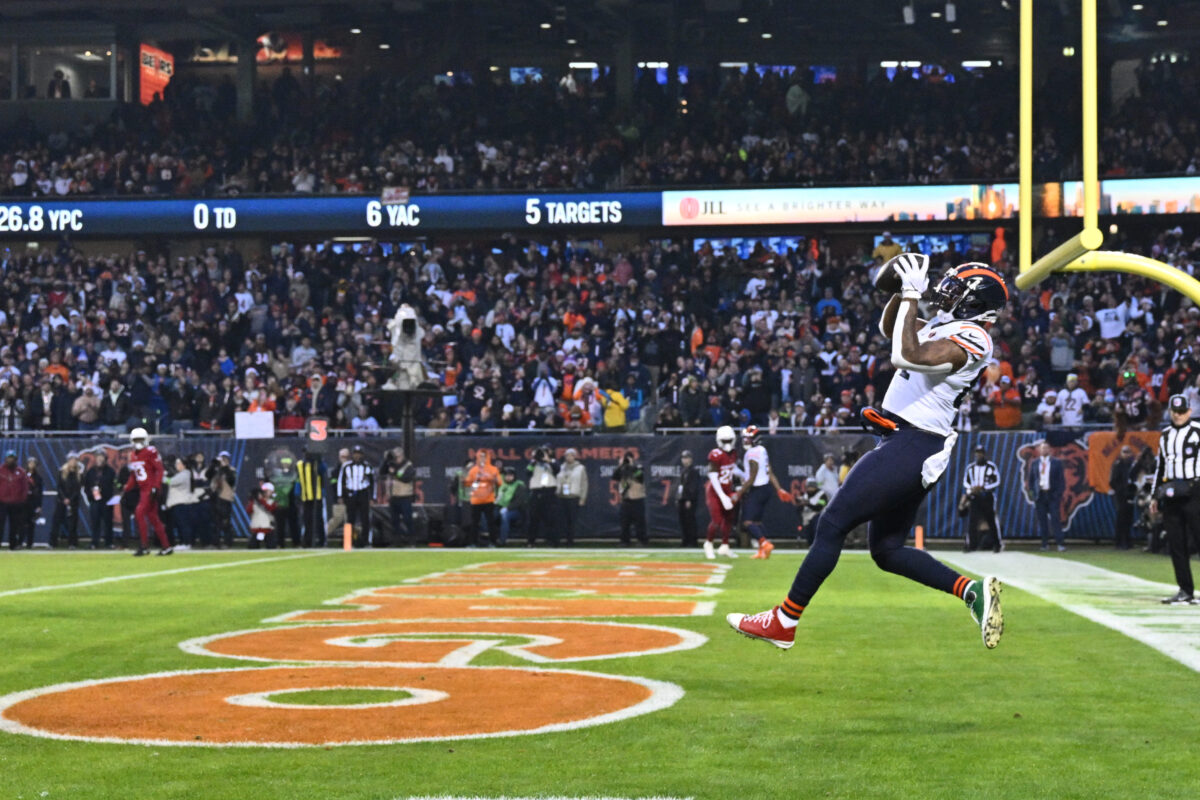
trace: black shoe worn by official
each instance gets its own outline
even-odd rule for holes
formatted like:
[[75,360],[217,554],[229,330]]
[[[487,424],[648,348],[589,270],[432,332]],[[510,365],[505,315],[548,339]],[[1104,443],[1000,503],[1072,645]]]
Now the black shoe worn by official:
[[1193,605],[1197,603],[1193,595],[1183,592],[1181,589],[1177,594],[1171,597],[1163,599],[1161,602],[1168,605]]
[[149,554],[149,550],[144,548],[139,548],[132,554],[136,557],[145,556]]
[[170,555],[174,553],[174,547],[168,547],[160,550],[156,555],[159,556],[166,556]]

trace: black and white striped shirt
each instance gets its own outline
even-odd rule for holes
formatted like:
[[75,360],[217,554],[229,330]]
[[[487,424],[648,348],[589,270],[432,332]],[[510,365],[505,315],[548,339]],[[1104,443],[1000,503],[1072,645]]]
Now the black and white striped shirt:
[[351,493],[369,490],[372,488],[374,480],[374,471],[370,465],[365,462],[359,463],[348,461],[341,466],[337,479],[337,498],[344,498]]
[[972,462],[967,468],[963,483],[964,489],[968,490],[975,487],[979,487],[987,491],[993,491],[999,487],[1000,483],[999,471],[995,463],[990,461],[982,465]]
[[1166,481],[1179,480],[1195,480],[1200,477],[1200,420],[1191,420],[1184,425],[1178,427],[1171,425],[1163,429],[1159,442],[1157,468],[1153,488]]

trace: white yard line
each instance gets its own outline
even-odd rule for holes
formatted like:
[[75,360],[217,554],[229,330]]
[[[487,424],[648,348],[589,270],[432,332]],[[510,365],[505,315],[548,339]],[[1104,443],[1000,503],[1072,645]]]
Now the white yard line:
[[66,584],[55,584],[0,591],[0,597],[4,597],[64,589],[81,588],[124,581],[209,570],[284,561],[328,555],[335,551],[318,551],[279,557],[246,559],[224,563],[187,567],[127,575],[113,576]]
[[1048,601],[1080,616],[1123,634],[1152,648],[1200,673],[1200,609],[1194,606],[1165,606],[1160,601],[1178,590],[1175,585],[1155,582],[1069,559],[1007,552],[1000,554],[982,553],[939,555],[946,562],[979,575],[994,575],[1003,582]]

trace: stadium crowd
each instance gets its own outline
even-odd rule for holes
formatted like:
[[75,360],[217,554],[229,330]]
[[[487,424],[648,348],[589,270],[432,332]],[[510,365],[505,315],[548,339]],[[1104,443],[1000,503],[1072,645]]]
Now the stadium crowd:
[[[0,264],[0,427],[6,430],[126,430],[138,423],[159,430],[231,428],[235,410],[271,410],[279,430],[300,429],[309,416],[323,416],[339,426],[368,432],[389,423],[377,392],[390,375],[387,322],[402,303],[413,305],[424,325],[423,354],[432,378],[452,399],[421,409],[420,424],[450,430],[545,428],[639,430],[755,422],[770,429],[807,425],[822,430],[858,425],[858,409],[881,399],[894,372],[885,340],[876,329],[883,298],[869,283],[870,268],[900,248],[889,238],[877,248],[832,252],[821,242],[780,255],[759,246],[744,260],[732,250],[687,252],[681,242],[656,241],[618,252],[593,243],[537,245],[508,236],[486,245],[449,244],[431,249],[278,244],[265,253],[247,253],[230,243],[193,253],[86,255],[67,247],[6,254]],[[1200,311],[1159,285],[1115,275],[1055,277],[1038,293],[1018,293],[994,330],[996,361],[960,414],[960,428],[1157,422],[1167,394],[1184,390],[1200,408],[1195,359]],[[1200,242],[1176,227],[1149,242],[1125,241],[1115,245],[1155,256],[1190,272],[1200,253]],[[946,253],[933,263],[991,259],[1011,276],[1007,253]]]
[[[493,79],[441,84],[369,72],[359,81],[316,80],[311,93],[287,70],[257,92],[253,124],[235,125],[236,91],[230,78],[214,86],[186,73],[176,76],[163,99],[148,106],[122,103],[108,120],[92,120],[75,131],[40,131],[18,114],[0,136],[0,190],[7,196],[136,195],[225,196],[246,193],[377,193],[385,186],[404,186],[415,192],[724,184],[929,183],[1012,179],[1015,175],[1016,80],[1013,70],[997,66],[983,71],[932,72],[917,79],[900,69],[891,80],[882,70],[863,84],[849,76],[822,83],[803,67],[790,75],[693,71],[688,82],[659,85],[649,69],[636,84],[632,108],[618,109],[609,72],[594,82],[569,76],[515,85],[490,72]],[[1106,120],[1102,153],[1105,174],[1193,173],[1200,161],[1200,143],[1191,114],[1200,84],[1193,61],[1164,62],[1139,70],[1139,89]],[[1036,168],[1038,180],[1076,176],[1075,131],[1061,129],[1062,114],[1041,113]],[[1051,81],[1071,79],[1065,70]]]

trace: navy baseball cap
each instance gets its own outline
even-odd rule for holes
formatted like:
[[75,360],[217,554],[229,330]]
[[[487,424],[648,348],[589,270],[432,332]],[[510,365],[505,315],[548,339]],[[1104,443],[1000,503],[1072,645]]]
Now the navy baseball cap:
[[1189,410],[1190,406],[1188,400],[1181,394],[1175,394],[1170,397],[1169,404],[1170,411],[1176,413],[1183,413]]
[[17,454],[15,450],[10,449],[6,451],[5,456],[6,458],[11,457],[16,458]]

